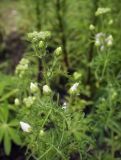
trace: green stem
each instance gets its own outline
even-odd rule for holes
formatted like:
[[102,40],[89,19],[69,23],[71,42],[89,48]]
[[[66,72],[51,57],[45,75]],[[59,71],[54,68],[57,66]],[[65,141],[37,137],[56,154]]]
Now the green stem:
[[109,58],[110,52],[108,50],[107,54],[104,64],[101,77],[101,81],[103,79],[107,66],[107,65]]
[[46,152],[45,151],[43,155],[42,153],[42,156],[38,158],[38,160],[42,159],[52,148],[52,145]]
[[42,59],[43,72],[43,73],[45,80],[46,84],[49,85],[49,83],[47,73],[47,68],[45,58],[44,56]]
[[48,118],[52,111],[52,108],[51,108],[48,113],[42,125],[42,129],[43,128],[45,124],[48,119]]
[[112,146],[111,150],[112,158],[113,160],[114,156],[115,150],[113,143],[114,139],[114,132],[112,130],[111,134]]

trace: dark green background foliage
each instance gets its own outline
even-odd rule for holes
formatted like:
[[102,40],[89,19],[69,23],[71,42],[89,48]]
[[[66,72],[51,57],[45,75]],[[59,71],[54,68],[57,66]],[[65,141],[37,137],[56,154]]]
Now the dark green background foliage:
[[[26,145],[28,158],[48,160],[74,160],[121,160],[121,43],[120,45],[121,37],[121,0],[1,0],[0,3],[0,144],[0,160],[5,150],[5,155],[10,155],[13,143],[22,147]],[[42,51],[38,46],[38,39],[35,43],[27,37],[28,33],[34,31],[50,31],[52,35],[49,40],[43,40],[46,45]],[[95,46],[95,35],[98,33],[103,33],[107,36],[112,35],[114,44],[110,47],[106,47],[101,52],[100,48]],[[22,79],[15,74],[16,67],[23,57],[29,60],[29,67]],[[20,130],[19,120],[28,123],[32,126],[32,131],[28,134]],[[37,98],[30,108],[27,108],[23,102],[23,99],[28,96],[34,96]],[[36,95],[30,93],[30,82],[37,82],[40,92]],[[111,12],[95,17],[95,13],[99,7],[106,8],[111,8]],[[79,83],[78,95],[70,95],[69,89],[75,82]],[[48,84],[53,92],[51,96],[42,94],[42,85]],[[56,59],[54,50],[60,46],[62,47],[62,55]],[[20,100],[20,105],[16,106],[14,102],[15,97]],[[63,102],[67,101],[67,110],[62,109]],[[92,32],[89,28],[90,24],[94,24],[95,28]],[[114,22],[110,25],[111,20]]]

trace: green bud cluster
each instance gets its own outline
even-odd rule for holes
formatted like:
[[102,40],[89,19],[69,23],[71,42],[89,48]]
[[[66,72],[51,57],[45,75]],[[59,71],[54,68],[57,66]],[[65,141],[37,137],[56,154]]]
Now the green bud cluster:
[[31,33],[28,33],[28,39],[32,42],[46,41],[46,40],[50,39],[51,35],[51,32],[47,31],[41,32],[43,31],[39,32],[35,31]]
[[27,107],[31,107],[33,104],[36,98],[34,96],[30,96],[25,98],[24,97],[23,101],[26,106]]
[[51,36],[51,32],[47,31],[42,32],[44,31],[39,32],[35,31],[31,33],[28,33],[28,37],[27,35],[29,41],[32,43],[32,46],[35,52],[37,57],[41,57],[45,55],[45,51],[47,46],[47,43]]

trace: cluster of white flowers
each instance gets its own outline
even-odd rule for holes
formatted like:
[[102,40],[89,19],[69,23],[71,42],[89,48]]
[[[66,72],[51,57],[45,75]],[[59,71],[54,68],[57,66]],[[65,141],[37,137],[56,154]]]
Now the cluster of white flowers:
[[113,39],[112,35],[106,36],[104,33],[100,32],[102,33],[97,33],[95,36],[95,46],[100,47],[101,51],[102,50],[107,46],[107,47],[111,47],[113,44]]
[[109,8],[98,8],[96,12],[95,13],[96,17],[97,16],[110,12],[112,10]]
[[22,76],[23,78],[23,76],[28,69],[29,63],[28,59],[24,58],[22,58],[18,65],[17,65],[15,73],[21,78]]
[[69,91],[70,94],[72,94],[76,93],[78,89],[79,83],[76,82],[76,83],[72,85]]
[[30,96],[25,98],[24,97],[23,101],[26,106],[27,107],[31,107],[36,99],[36,97],[32,96]]

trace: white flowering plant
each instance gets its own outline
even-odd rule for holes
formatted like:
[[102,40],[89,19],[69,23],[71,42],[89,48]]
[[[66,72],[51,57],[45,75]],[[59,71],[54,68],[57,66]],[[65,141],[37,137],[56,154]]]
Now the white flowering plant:
[[[95,85],[90,82],[93,85],[85,85],[85,74],[82,70],[78,70],[71,75],[66,71],[62,64],[62,57],[63,51],[61,46],[54,50],[53,55],[50,56],[47,50],[51,36],[50,32],[35,32],[28,34],[28,39],[33,50],[32,51],[31,56],[28,55],[29,63],[32,64],[31,60],[40,62],[42,66],[38,73],[41,73],[41,78],[37,79],[33,78],[29,71],[31,68],[31,64],[26,74],[26,78],[20,77],[22,81],[18,85],[19,89],[24,82],[27,77],[27,79],[24,88],[24,92],[19,93],[15,100],[15,105],[19,107],[18,112],[18,118],[20,122],[20,127],[23,141],[23,145],[27,146],[27,155],[28,159],[33,157],[35,159],[71,159],[73,156],[78,155],[78,158],[83,158],[84,160],[96,157],[96,148],[103,144],[109,146],[108,152],[113,154],[109,157],[114,157],[114,148],[115,144],[110,144],[110,141],[114,141],[114,130],[116,130],[117,139],[120,139],[120,133],[116,125],[118,119],[115,119],[116,110],[113,110],[113,106],[115,106],[120,103],[119,98],[120,92],[115,83],[113,84],[111,80],[106,81],[110,76],[105,74],[107,74],[109,60],[109,56],[111,56],[111,48],[113,41],[112,35],[105,36],[107,35],[101,32],[97,34],[94,38],[94,42],[95,49],[99,52],[92,61],[90,66],[92,71],[92,75],[94,75]],[[56,87],[56,81],[59,77],[64,75],[68,79],[68,83],[65,85],[66,91],[64,98],[59,91],[54,88],[54,84]],[[111,130],[110,136],[107,137],[108,142],[107,143],[101,138],[101,134],[109,133],[109,130]],[[97,59],[99,61],[102,56],[103,64],[101,61],[102,68],[98,65],[101,63],[96,63]],[[98,47],[105,44],[105,49],[101,51]],[[99,46],[95,46],[96,41],[100,42]],[[107,156],[107,152],[104,156],[102,153],[101,157],[103,157]],[[97,138],[100,145],[97,144]],[[29,58],[33,55],[33,59]],[[36,62],[34,67],[37,67]],[[108,85],[105,87],[105,83]]]
[[[53,58],[52,62],[46,62],[48,57],[47,46],[49,45],[50,33],[48,32],[34,32],[28,34],[28,39],[31,43],[33,50],[32,54],[34,59],[42,61],[42,68],[43,73],[42,77],[39,81],[32,78],[29,73],[30,67],[29,67],[27,72],[28,76],[30,80],[26,82],[26,90],[24,87],[24,94],[19,93],[15,100],[15,104],[19,109],[18,119],[20,120],[20,126],[22,135],[24,139],[23,144],[27,145],[28,149],[33,154],[27,155],[39,159],[67,159],[77,153],[81,155],[85,156],[85,152],[81,151],[82,148],[87,148],[88,150],[93,143],[86,133],[90,132],[91,128],[90,123],[89,125],[90,119],[88,116],[85,120],[85,115],[83,112],[84,107],[87,103],[84,99],[80,99],[80,91],[83,86],[81,83],[80,79],[82,75],[80,72],[75,72],[73,76],[69,78],[70,82],[67,86],[67,95],[63,101],[60,94],[54,89],[52,84],[55,80],[55,77],[63,75],[67,76],[67,72],[63,71],[63,65],[61,65],[61,59],[63,52],[61,47],[58,47],[53,53]],[[21,81],[18,85],[18,89],[22,85],[26,78],[21,77]],[[41,47],[39,46],[41,42]],[[29,63],[31,64],[31,59]]]

